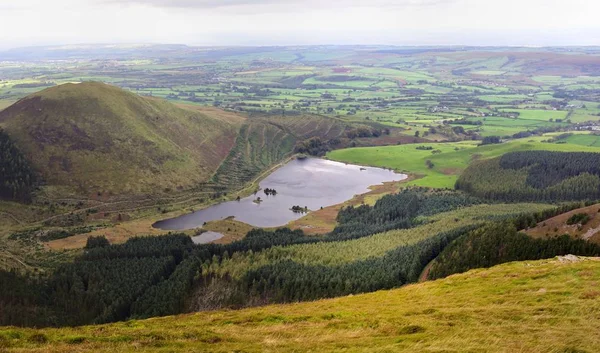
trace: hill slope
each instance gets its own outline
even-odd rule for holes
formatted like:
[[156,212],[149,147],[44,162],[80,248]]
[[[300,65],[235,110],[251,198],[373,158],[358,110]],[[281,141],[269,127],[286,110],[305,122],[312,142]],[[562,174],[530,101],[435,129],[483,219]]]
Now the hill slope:
[[[573,237],[600,244],[600,204],[595,204],[568,212],[538,223],[535,227],[525,230],[525,233],[535,238],[540,238],[544,239],[554,237],[563,234],[568,234]],[[570,222],[573,216],[585,214],[589,217],[583,222]]]
[[9,351],[80,352],[115,351],[204,351],[219,352],[242,351],[248,352],[271,351],[322,351],[483,352],[594,352],[600,351],[600,319],[597,314],[600,309],[599,292],[596,284],[600,278],[600,261],[596,258],[566,257],[549,260],[510,263],[484,270],[477,270],[436,281],[407,286],[400,289],[306,303],[272,306],[235,311],[220,311],[85,327],[41,330],[9,328],[0,328],[0,345]]
[[520,151],[505,154],[500,157],[473,163],[461,174],[456,183],[456,188],[483,198],[506,201],[545,201],[594,200],[600,198],[600,153],[578,152]]
[[106,84],[89,82],[78,84],[67,84],[50,88],[29,96],[0,112],[0,124],[26,157],[48,186],[45,191],[59,195],[124,194],[149,193],[186,188],[207,180],[215,171],[234,145],[236,136],[243,119],[223,118],[216,114],[184,109],[162,100],[145,98]]
[[236,186],[249,182],[269,167],[283,160],[292,153],[296,144],[300,142],[314,137],[326,141],[342,137],[347,130],[351,129],[353,125],[341,121],[337,119],[329,118],[316,115],[300,115],[287,117],[277,116],[266,116],[249,118],[242,126],[234,148],[219,168],[213,180],[223,185]]

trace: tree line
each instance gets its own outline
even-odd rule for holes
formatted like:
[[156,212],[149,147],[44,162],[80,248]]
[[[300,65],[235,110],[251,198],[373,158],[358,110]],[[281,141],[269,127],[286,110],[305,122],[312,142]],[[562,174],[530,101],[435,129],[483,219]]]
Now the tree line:
[[485,268],[504,263],[514,261],[534,260],[550,258],[561,255],[570,254],[584,256],[600,256],[600,245],[594,244],[581,239],[573,239],[568,235],[564,235],[547,239],[535,239],[523,233],[519,233],[513,222],[505,221],[490,224],[475,230],[461,237],[442,251],[441,255],[434,261],[429,274],[430,279],[442,278],[452,274],[464,272],[476,268]]
[[31,192],[33,191],[36,179],[34,171],[24,156],[5,132],[0,127],[0,198],[25,202],[31,201]]

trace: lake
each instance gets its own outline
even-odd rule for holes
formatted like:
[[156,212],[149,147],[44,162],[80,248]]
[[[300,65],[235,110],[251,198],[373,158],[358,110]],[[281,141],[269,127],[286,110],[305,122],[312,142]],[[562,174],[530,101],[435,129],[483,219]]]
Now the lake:
[[[290,209],[295,205],[314,210],[341,203],[350,199],[355,195],[365,193],[369,191],[368,187],[390,181],[399,181],[407,178],[406,174],[399,174],[385,169],[359,166],[315,158],[306,159],[294,159],[272,173],[259,183],[261,190],[255,194],[237,201],[223,202],[195,212],[174,218],[157,222],[152,226],[165,230],[183,230],[201,227],[204,222],[223,219],[232,216],[237,220],[258,227],[273,227],[282,226],[293,220],[300,218],[305,214],[295,213]],[[277,190],[277,195],[267,195],[262,191],[267,188]],[[259,203],[254,202],[259,196],[263,201]]]

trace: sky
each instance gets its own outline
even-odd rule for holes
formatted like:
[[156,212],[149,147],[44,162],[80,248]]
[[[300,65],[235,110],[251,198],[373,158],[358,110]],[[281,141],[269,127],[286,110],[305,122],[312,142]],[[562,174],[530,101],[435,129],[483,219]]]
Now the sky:
[[600,1],[593,0],[318,0],[57,0],[0,0],[0,49],[29,46],[99,43],[165,43],[212,46],[253,45],[366,44],[398,45],[514,45],[537,46],[566,45],[600,45]]

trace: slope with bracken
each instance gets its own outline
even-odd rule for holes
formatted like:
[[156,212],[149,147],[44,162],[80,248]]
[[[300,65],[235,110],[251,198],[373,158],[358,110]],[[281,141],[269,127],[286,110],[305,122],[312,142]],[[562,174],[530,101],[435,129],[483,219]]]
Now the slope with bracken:
[[593,205],[573,210],[569,212],[562,214],[539,223],[534,227],[525,230],[525,233],[535,238],[542,238],[542,239],[555,237],[564,234],[568,234],[575,238],[581,239],[600,244],[600,204]]

